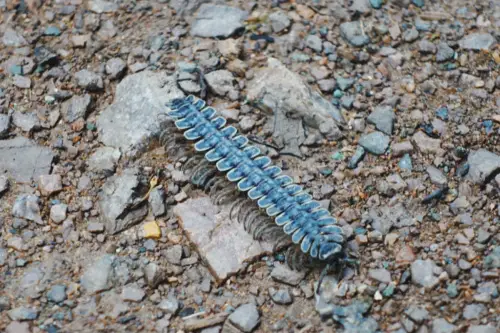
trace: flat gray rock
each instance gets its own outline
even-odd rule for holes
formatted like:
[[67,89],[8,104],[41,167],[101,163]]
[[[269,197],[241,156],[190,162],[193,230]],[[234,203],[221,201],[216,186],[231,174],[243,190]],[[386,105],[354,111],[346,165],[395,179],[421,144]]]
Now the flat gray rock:
[[116,175],[108,180],[102,188],[99,194],[99,205],[101,212],[101,217],[106,226],[106,231],[111,234],[115,234],[129,228],[142,220],[147,215],[148,209],[147,205],[143,204],[135,205],[137,203],[136,198],[141,198],[147,191],[147,181],[142,177],[137,169],[125,169],[121,175]]
[[380,155],[384,154],[389,146],[390,141],[390,137],[386,135],[381,132],[376,131],[371,133],[361,136],[358,143],[361,146],[369,152],[376,155]]
[[2,194],[9,189],[10,185],[10,183],[6,175],[0,175],[0,198]]
[[277,281],[286,283],[290,285],[295,286],[299,284],[303,280],[305,276],[305,271],[296,271],[292,270],[285,265],[279,264],[272,269],[271,275],[272,278]]
[[191,15],[198,9],[201,4],[210,2],[213,3],[218,3],[223,4],[225,0],[215,0],[217,1],[211,0],[170,0],[168,5],[176,11],[176,15],[182,16],[187,15]]
[[286,29],[290,26],[291,22],[290,18],[288,16],[285,12],[281,11],[276,11],[269,15],[269,19],[271,24],[271,26],[274,32],[278,33]]
[[111,276],[113,272],[113,264],[115,260],[115,256],[109,255],[108,254],[101,257],[87,267],[81,277],[80,282],[83,289],[90,294],[106,290],[112,287]]
[[421,131],[416,131],[418,132],[413,135],[412,140],[413,142],[420,152],[424,154],[435,154],[440,148],[441,144],[441,140],[439,139],[432,138],[428,136],[423,132]]
[[0,140],[0,156],[2,157],[0,160],[0,174],[6,173],[13,177],[16,182],[29,182],[34,179],[38,179],[41,174],[50,174],[51,164],[54,156],[50,148],[38,145],[34,142],[24,137],[18,136],[13,139],[5,140]]
[[143,300],[145,296],[145,294],[144,290],[136,285],[128,285],[123,288],[121,295],[121,298],[125,301],[135,302],[139,302]]
[[75,121],[79,118],[86,118],[92,99],[89,94],[86,94],[82,96],[74,96],[69,100],[64,102],[61,109],[62,113],[62,117],[63,117],[65,121],[71,123]]
[[88,9],[93,12],[98,13],[110,13],[114,12],[118,10],[118,5],[115,3],[110,1],[98,0],[92,0],[88,1]]
[[431,333],[448,333],[453,332],[456,328],[456,326],[452,324],[448,323],[447,319],[441,318],[437,318],[432,321],[432,326]]
[[487,150],[483,149],[480,149],[476,151],[471,151],[468,156],[469,171],[466,178],[471,181],[478,184],[486,182],[492,179],[496,174],[500,172],[500,156]]
[[486,325],[471,325],[467,331],[467,333],[496,333],[497,331],[495,327],[494,326]]
[[256,74],[254,79],[248,85],[247,98],[258,107],[269,110],[275,110],[279,108],[283,113],[292,115],[292,118],[301,118],[307,126],[319,129],[320,125],[327,123],[333,126],[338,130],[337,123],[345,126],[346,122],[339,110],[331,103],[305,83],[301,76],[287,69],[281,62],[274,58],[268,58],[268,66]]
[[368,215],[372,220],[371,224],[374,229],[380,232],[384,235],[388,234],[392,227],[400,228],[407,227],[415,225],[415,220],[402,203],[399,203],[392,207],[390,207],[385,205],[380,207],[375,207],[371,209],[368,213]]
[[439,279],[435,275],[435,267],[436,265],[431,259],[423,260],[420,259],[413,262],[411,266],[411,270],[412,282],[420,286],[428,288],[432,288],[438,283]]
[[8,315],[11,320],[18,320],[22,321],[27,320],[33,320],[37,319],[40,311],[38,309],[21,306],[13,309],[7,312]]
[[154,216],[156,217],[164,215],[166,213],[166,209],[165,200],[166,196],[165,191],[163,187],[156,187],[151,191],[148,199],[151,210]]
[[343,38],[353,46],[360,47],[370,43],[370,39],[368,35],[364,31],[361,21],[354,21],[350,22],[345,22],[340,25],[340,33]]
[[435,167],[431,165],[427,166],[426,170],[432,183],[436,185],[445,185],[447,182],[447,178],[445,174],[442,171]]
[[388,284],[392,282],[391,275],[391,273],[386,269],[370,269],[369,272],[369,277],[379,282]]
[[115,172],[117,162],[120,160],[121,154],[119,150],[111,147],[99,147],[89,158],[87,162],[89,170],[96,172],[110,173],[111,174]]
[[219,70],[208,73],[205,77],[208,87],[216,94],[220,96],[225,96],[229,93],[237,93],[237,90],[235,90],[234,85],[235,80],[233,75],[230,71],[226,70]]
[[40,201],[38,197],[34,195],[28,194],[23,194],[18,196],[15,201],[12,210],[12,214],[14,217],[23,218],[32,221],[36,222],[38,224],[44,224],[40,214],[40,210],[39,205]]
[[395,114],[392,107],[387,105],[385,105],[376,107],[374,111],[367,117],[367,122],[375,125],[377,129],[386,134],[391,135],[393,131],[393,127],[395,119]]
[[144,71],[126,77],[117,85],[114,103],[104,110],[97,118],[97,126],[99,133],[99,139],[107,146],[118,148],[125,155],[135,157],[151,143],[151,139],[159,135],[166,120],[165,113],[168,108],[164,105],[174,98],[184,97],[184,93],[178,88],[174,76],[167,76],[165,72],[158,72]]
[[464,37],[459,42],[460,47],[467,50],[475,50],[480,51],[478,50],[484,49],[488,50],[497,43],[495,37],[488,33],[471,33]]
[[2,139],[8,135],[8,132],[10,127],[11,121],[11,117],[10,115],[0,114],[0,139]]
[[28,132],[39,129],[41,125],[39,119],[35,113],[36,112],[27,112],[25,113],[17,111],[12,114],[12,121],[15,126],[19,128],[23,131]]
[[256,306],[252,303],[248,303],[240,306],[228,317],[228,320],[239,329],[244,332],[251,332],[259,325],[260,321],[260,316]]
[[207,196],[194,199],[190,199],[174,207],[174,213],[178,218],[181,225],[190,241],[196,246],[201,256],[205,259],[209,266],[210,270],[216,279],[221,282],[244,267],[244,262],[261,256],[272,251],[272,246],[270,243],[254,241],[250,234],[245,231],[242,224],[231,221],[228,216],[229,211],[229,207],[224,207],[223,211],[218,211],[218,208],[212,204],[211,200]]
[[244,21],[248,16],[248,12],[234,7],[220,5],[206,4],[202,4],[199,10],[195,20],[191,28],[191,35],[198,37],[212,37],[227,38],[244,29]]
[[103,89],[104,88],[104,84],[101,76],[98,74],[94,72],[85,69],[75,73],[74,76],[78,85],[79,86],[89,91],[98,91]]
[[25,40],[23,36],[11,28],[9,27],[7,28],[6,28],[3,36],[2,41],[5,46],[19,47],[23,46],[28,45],[27,41]]

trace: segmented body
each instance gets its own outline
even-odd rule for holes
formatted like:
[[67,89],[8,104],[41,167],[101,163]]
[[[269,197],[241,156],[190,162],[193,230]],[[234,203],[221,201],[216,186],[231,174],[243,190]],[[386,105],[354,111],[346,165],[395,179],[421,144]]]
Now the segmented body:
[[[210,107],[205,107],[205,102],[193,96],[173,100],[168,105],[171,110],[167,113],[175,122],[175,126],[182,131],[185,139],[194,142],[194,149],[198,152],[203,153],[205,161],[215,165],[217,170],[226,175],[227,180],[235,184],[240,192],[245,192],[249,199],[257,203],[258,207],[274,220],[275,226],[280,227],[289,240],[300,247],[301,252],[308,255],[312,258],[330,264],[335,264],[346,259],[346,255],[344,250],[345,238],[342,229],[337,225],[337,221],[308,194],[304,192],[302,187],[294,183],[291,177],[284,175],[279,167],[272,164],[270,158],[262,155],[258,147],[248,144],[248,140],[245,136],[237,134],[237,130],[232,126],[226,126],[226,119],[216,115],[216,111]],[[204,174],[210,173],[212,169],[208,169]],[[197,170],[203,169],[201,164]]]

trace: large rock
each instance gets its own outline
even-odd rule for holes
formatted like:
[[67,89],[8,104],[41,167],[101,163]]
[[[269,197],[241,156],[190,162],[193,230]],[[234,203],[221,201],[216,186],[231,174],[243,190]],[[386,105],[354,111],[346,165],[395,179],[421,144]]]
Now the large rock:
[[116,257],[111,255],[107,254],[90,264],[85,270],[83,274],[80,279],[80,283],[85,291],[91,294],[105,290],[106,290],[112,287],[112,282],[111,277],[113,273],[113,265],[115,261]]
[[34,179],[38,179],[38,177],[44,174],[50,174],[51,164],[54,156],[51,150],[47,147],[39,146],[34,142],[24,137],[18,137],[8,140],[0,140],[0,174],[8,173],[18,182],[29,182]]
[[16,200],[12,208],[12,215],[15,217],[22,218],[33,221],[40,225],[43,224],[43,221],[40,214],[40,209],[39,207],[40,201],[38,197],[34,195],[26,194],[22,194],[16,198]]
[[340,33],[343,38],[352,45],[356,47],[360,47],[370,43],[370,37],[366,34],[363,26],[363,22],[359,21],[354,21],[350,22],[345,22],[340,25]]
[[191,35],[198,37],[212,37],[227,38],[243,30],[244,28],[244,21],[248,16],[248,12],[234,7],[220,5],[206,4],[202,4],[198,12],[195,22],[193,22],[191,29]]
[[228,214],[229,209],[224,208],[220,213],[207,196],[194,199],[190,199],[174,207],[174,213],[179,219],[181,225],[190,241],[196,246],[201,256],[206,260],[213,275],[220,283],[244,267],[244,262],[268,253],[273,250],[270,243],[254,241],[250,234],[245,231],[242,224],[233,222],[229,219]]
[[308,126],[319,129],[320,125],[327,123],[338,129],[336,123],[344,125],[346,124],[345,120],[339,110],[327,100],[305,83],[299,75],[289,70],[280,62],[277,59],[269,58],[268,63],[268,67],[255,75],[255,79],[249,83],[247,94],[248,100],[260,107],[269,110],[275,110],[279,108],[282,112],[293,118],[301,118]]
[[496,174],[500,172],[500,155],[496,154],[484,149],[479,149],[479,150],[470,152],[468,156],[469,171],[466,178],[475,183],[483,183],[488,181],[494,178]]
[[461,48],[469,50],[479,50],[484,49],[488,50],[489,49],[496,44],[495,37],[490,34],[486,33],[472,33],[459,40],[459,44]]
[[126,169],[121,175],[117,175],[109,179],[104,185],[99,195],[100,199],[99,204],[101,211],[101,215],[106,225],[107,232],[111,234],[115,234],[128,228],[134,225],[140,221],[147,215],[148,209],[146,202],[139,204],[137,200],[143,197],[147,190],[147,182],[140,174],[138,170],[134,169]]
[[372,113],[367,117],[367,122],[375,125],[377,129],[384,133],[388,135],[392,135],[393,127],[395,119],[395,114],[391,106],[386,105],[384,106],[380,106],[376,107]]
[[251,303],[249,303],[241,306],[232,313],[229,317],[229,321],[239,329],[244,332],[251,332],[257,327],[260,322],[260,316],[258,311],[255,305]]
[[169,6],[175,10],[177,16],[191,15],[198,9],[201,4],[210,2],[213,3],[219,3],[223,4],[225,0],[219,0],[215,1],[211,0],[170,0],[169,2]]
[[2,40],[3,44],[6,46],[19,47],[23,46],[28,45],[27,41],[25,40],[23,36],[13,29],[9,27],[7,27],[4,32],[4,34]]
[[150,143],[152,138],[158,136],[161,131],[165,121],[166,103],[174,98],[184,97],[183,92],[177,88],[174,76],[167,76],[165,72],[156,72],[144,71],[133,75],[128,76],[117,85],[114,103],[101,113],[97,119],[97,125],[101,142],[108,146],[119,148],[124,155],[134,157],[145,149]]
[[373,228],[380,232],[384,235],[388,234],[392,227],[400,228],[407,227],[415,225],[416,221],[413,217],[404,206],[402,203],[399,203],[392,207],[384,205],[384,206],[372,208],[368,213]]

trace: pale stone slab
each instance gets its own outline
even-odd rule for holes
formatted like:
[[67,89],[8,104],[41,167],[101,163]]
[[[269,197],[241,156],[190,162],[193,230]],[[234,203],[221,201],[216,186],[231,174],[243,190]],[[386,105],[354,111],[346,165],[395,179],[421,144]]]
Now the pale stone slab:
[[272,252],[272,243],[254,241],[250,234],[245,231],[242,224],[230,220],[228,216],[229,207],[219,207],[214,205],[208,197],[201,197],[188,200],[177,205],[174,209],[174,213],[179,219],[181,225],[190,241],[196,245],[201,256],[205,258],[214,277],[220,282],[233,275],[244,267],[244,263],[261,256]]

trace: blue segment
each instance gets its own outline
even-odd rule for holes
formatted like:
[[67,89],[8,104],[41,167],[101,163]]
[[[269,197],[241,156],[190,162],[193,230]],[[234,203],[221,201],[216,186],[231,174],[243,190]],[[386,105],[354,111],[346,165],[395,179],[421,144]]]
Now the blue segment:
[[222,135],[226,138],[229,139],[233,137],[237,132],[237,129],[235,127],[231,126],[228,126],[221,130]]
[[218,161],[216,165],[217,169],[222,172],[227,171],[235,167],[240,163],[241,159],[238,157],[234,155],[229,155],[229,156],[223,159]]
[[173,118],[176,119],[184,118],[192,111],[189,104],[185,104],[176,109],[172,111],[167,112],[168,115]]
[[[197,110],[200,110],[204,108],[206,104],[204,100],[198,99],[197,101],[193,103],[193,104]],[[191,95],[190,97],[192,97]]]
[[264,179],[260,173],[258,172],[254,172],[256,173],[252,173],[247,177],[241,180],[238,184],[238,188],[239,190],[244,192],[250,190],[250,189],[255,187],[263,181]]
[[262,208],[266,208],[274,204],[281,198],[282,198],[282,194],[283,190],[280,188],[276,188],[273,190],[268,194],[264,196],[257,201],[259,207]]
[[248,139],[246,137],[242,136],[238,136],[234,138],[233,138],[232,142],[237,148],[241,149],[248,143]]
[[294,196],[295,199],[298,204],[302,204],[308,202],[312,200],[312,196],[309,194],[305,193],[301,193],[299,194]]
[[301,192],[303,188],[301,186],[294,184],[287,186],[285,189],[288,195],[293,196],[294,196]]
[[248,196],[253,200],[255,200],[262,197],[266,195],[272,190],[274,189],[273,182],[269,180],[262,181],[259,185],[248,192]]
[[313,212],[313,211],[321,206],[319,202],[315,201],[310,201],[310,202],[303,204],[302,205],[303,209],[307,211],[308,212]]
[[276,202],[274,206],[269,207],[267,210],[267,214],[270,216],[274,216],[279,214],[282,212],[287,210],[287,208],[291,207],[295,204],[293,197],[287,196],[283,196],[280,200]]
[[201,113],[205,119],[209,120],[214,117],[216,113],[215,109],[211,108],[212,107],[207,107],[201,111]]
[[242,179],[243,178],[248,176],[253,170],[252,166],[245,163],[242,163],[235,168],[228,172],[227,177],[231,182],[234,182]]
[[247,146],[243,151],[247,157],[252,159],[253,158],[257,156],[261,153],[259,148],[255,146]]
[[198,119],[195,117],[187,117],[183,119],[181,119],[176,121],[175,124],[178,129],[188,129],[193,127],[198,124]]
[[312,245],[314,239],[315,238],[310,235],[306,235],[303,240],[301,244],[301,249],[303,253],[308,253]]
[[283,227],[283,231],[287,234],[290,235],[300,228],[300,225],[297,224],[292,222],[287,224]]
[[273,165],[264,169],[264,171],[265,175],[271,178],[275,178],[276,177],[282,173],[282,170],[278,167]]
[[332,242],[338,243],[341,244],[344,242],[344,238],[341,234],[337,233],[331,233],[333,234],[322,235],[322,237],[323,241]]
[[200,151],[200,152],[209,150],[217,146],[218,142],[220,142],[220,139],[218,135],[213,135],[209,137],[207,137],[207,138],[197,142],[195,146],[196,151]]
[[307,233],[305,229],[298,229],[292,236],[292,242],[295,244],[299,244]]
[[205,154],[205,158],[210,162],[214,162],[219,160],[225,157],[229,154],[231,150],[227,146],[218,144],[219,145]]
[[226,120],[225,119],[221,117],[218,117],[213,119],[212,118],[211,122],[216,129],[220,129],[226,124]]
[[189,140],[195,140],[199,138],[204,137],[211,133],[213,133],[213,129],[207,124],[203,123],[191,129],[184,132],[184,137]]
[[270,158],[266,156],[262,156],[255,159],[254,160],[255,165],[260,169],[264,169],[266,167],[271,164],[271,160]]
[[289,176],[285,175],[282,175],[276,178],[275,179],[279,185],[279,186],[283,187],[289,185],[293,183],[293,179]]
[[336,243],[324,242],[322,242],[319,247],[319,259],[321,260],[325,260],[336,254],[341,252],[342,250],[342,246]]
[[316,258],[318,258],[319,250],[320,241],[320,237],[316,236],[315,238],[314,236],[314,240],[311,247],[310,253],[311,257]]

